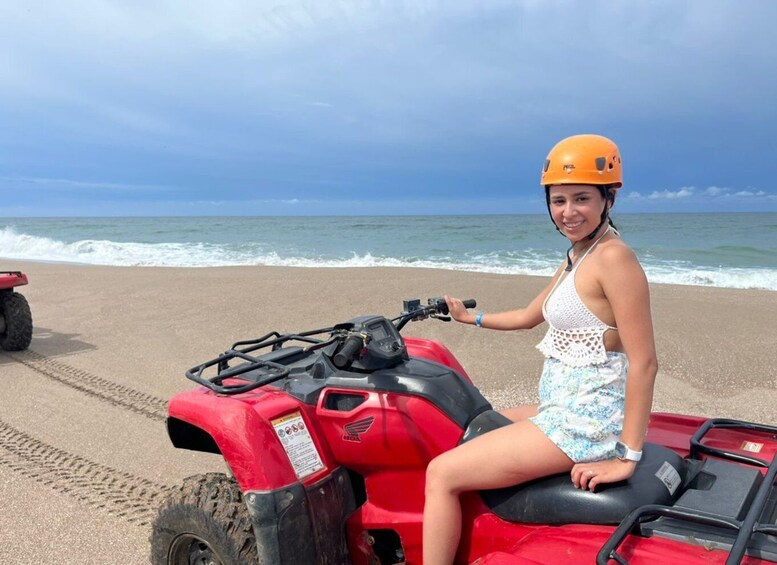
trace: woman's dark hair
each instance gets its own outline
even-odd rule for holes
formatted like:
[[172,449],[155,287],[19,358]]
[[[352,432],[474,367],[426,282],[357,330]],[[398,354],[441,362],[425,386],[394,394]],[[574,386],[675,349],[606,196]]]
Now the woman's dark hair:
[[[617,187],[613,185],[597,185],[602,196],[605,201],[610,201],[610,210],[614,205],[617,191]],[[607,220],[610,226],[617,230],[617,228],[609,215],[609,210],[605,209],[606,210],[602,213],[606,215]]]

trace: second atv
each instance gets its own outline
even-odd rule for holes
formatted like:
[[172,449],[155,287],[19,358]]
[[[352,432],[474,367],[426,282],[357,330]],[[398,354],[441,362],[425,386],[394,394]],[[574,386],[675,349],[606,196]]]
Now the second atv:
[[20,351],[28,348],[31,342],[33,329],[31,310],[27,301],[23,295],[15,291],[16,287],[28,284],[27,275],[17,271],[0,271],[0,348],[7,351]]

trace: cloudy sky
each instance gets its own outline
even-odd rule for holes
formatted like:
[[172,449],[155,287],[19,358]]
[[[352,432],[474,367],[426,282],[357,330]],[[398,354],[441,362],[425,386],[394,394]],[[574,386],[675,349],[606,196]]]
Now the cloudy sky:
[[413,0],[161,1],[105,2],[74,0],[70,2],[0,2],[0,216],[513,213],[543,213],[538,171],[549,149],[559,139],[575,133],[602,133],[617,141],[624,157],[625,183],[617,205],[620,211],[777,211],[777,35],[777,3],[769,0],[623,1],[526,0],[522,1]]

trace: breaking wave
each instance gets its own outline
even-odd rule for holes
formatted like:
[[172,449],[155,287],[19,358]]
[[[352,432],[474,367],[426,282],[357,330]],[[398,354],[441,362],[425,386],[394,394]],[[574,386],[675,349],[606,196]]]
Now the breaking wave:
[[[422,256],[376,256],[369,252],[362,253],[318,254],[314,251],[280,252],[263,243],[208,243],[198,242],[176,243],[145,243],[87,239],[70,242],[18,232],[12,227],[0,228],[0,258],[20,260],[128,267],[182,267],[191,268],[237,266],[277,266],[322,268],[414,267],[503,274],[550,276],[564,256],[558,251],[544,252],[528,249],[522,252],[506,251],[485,253],[442,254]],[[765,268],[703,267],[684,261],[661,261],[654,258],[643,259],[643,266],[650,281],[656,283],[708,286],[729,288],[777,290],[777,270]]]

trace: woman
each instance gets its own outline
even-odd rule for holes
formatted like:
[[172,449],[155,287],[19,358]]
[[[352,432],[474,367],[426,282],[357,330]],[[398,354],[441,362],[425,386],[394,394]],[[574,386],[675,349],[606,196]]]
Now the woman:
[[460,493],[472,490],[500,488],[567,471],[576,487],[594,491],[597,485],[627,479],[633,474],[640,457],[650,411],[657,368],[647,280],[637,258],[619,236],[608,216],[618,190],[622,185],[621,160],[617,146],[607,138],[594,135],[579,135],[562,140],[550,151],[541,174],[549,212],[557,229],[572,243],[565,260],[548,285],[525,309],[496,313],[469,313],[458,299],[446,297],[452,317],[457,321],[495,330],[530,329],[547,320],[550,328],[538,347],[546,357],[539,390],[540,404],[515,408],[502,412],[514,422],[435,457],[427,469],[423,538],[424,565],[451,564],[455,558],[461,530]]

